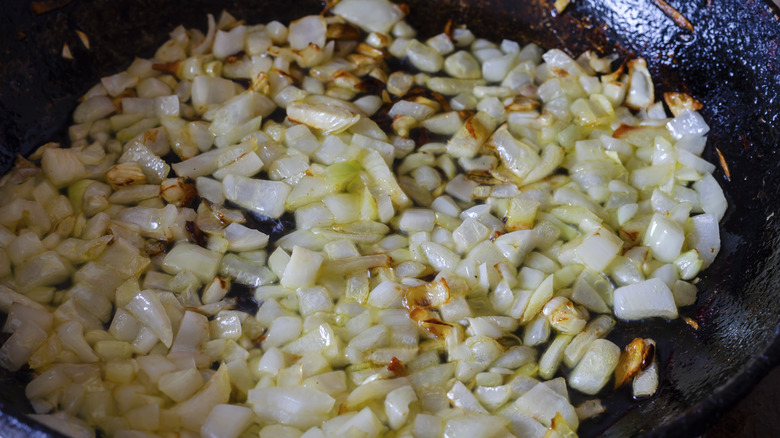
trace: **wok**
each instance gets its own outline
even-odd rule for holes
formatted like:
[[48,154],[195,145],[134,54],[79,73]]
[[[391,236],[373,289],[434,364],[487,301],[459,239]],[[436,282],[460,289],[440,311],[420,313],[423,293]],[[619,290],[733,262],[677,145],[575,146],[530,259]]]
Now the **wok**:
[[[657,0],[579,0],[556,18],[551,14],[552,0],[407,0],[412,12],[409,20],[424,34],[440,33],[448,19],[468,24],[475,34],[489,38],[536,42],[547,48],[563,47],[574,55],[592,47],[603,53],[618,52],[622,57],[645,56],[660,91],[687,91],[706,105],[701,112],[711,127],[705,158],[718,164],[718,149],[729,167],[729,175],[720,169],[715,173],[731,205],[722,224],[723,248],[714,265],[702,275],[698,303],[682,312],[700,324],[697,331],[681,321],[653,322],[618,330],[610,337],[622,346],[638,332],[657,338],[663,380],[655,397],[635,403],[626,388],[605,398],[606,413],[581,425],[582,436],[676,435],[697,436],[749,390],[780,358],[780,60],[780,11],[767,0],[668,0],[692,25],[693,31],[680,27],[655,5]],[[226,1],[196,0],[175,3],[165,0],[51,0],[34,3],[55,8],[42,14],[34,13],[30,2],[5,2],[0,19],[0,167],[8,169],[16,153],[27,153],[48,140],[63,138],[77,97],[99,78],[125,68],[136,54],[149,57],[177,24],[205,28],[205,13],[226,10],[250,22],[287,21],[304,14],[321,12],[322,2],[305,0]],[[30,409],[23,395],[25,373],[1,373],[0,430],[30,437],[58,435],[24,416]],[[90,36],[89,51],[77,39],[76,28]],[[75,60],[61,58],[62,45],[68,42]]]

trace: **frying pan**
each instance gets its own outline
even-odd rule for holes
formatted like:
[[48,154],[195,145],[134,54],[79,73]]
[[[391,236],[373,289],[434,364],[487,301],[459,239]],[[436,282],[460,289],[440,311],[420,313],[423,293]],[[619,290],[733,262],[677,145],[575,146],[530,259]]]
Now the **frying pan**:
[[[602,53],[618,52],[623,59],[639,56],[646,58],[660,91],[686,91],[705,104],[701,112],[711,127],[705,158],[718,164],[720,151],[729,170],[715,172],[731,205],[722,224],[722,250],[714,265],[701,276],[698,303],[682,312],[699,324],[698,331],[679,320],[668,322],[652,321],[618,329],[610,337],[621,346],[639,333],[657,339],[663,381],[655,397],[633,402],[627,389],[605,396],[606,413],[581,425],[582,436],[682,435],[695,437],[749,391],[780,358],[780,57],[780,11],[767,0],[668,0],[668,4],[691,22],[692,30],[675,22],[657,6],[658,0],[576,0],[563,14],[553,17],[551,0],[406,0],[412,12],[408,20],[426,36],[440,32],[448,19],[467,24],[480,37],[536,42],[546,48],[561,47],[576,55],[591,47]],[[49,11],[35,14],[30,2],[5,2],[0,20],[0,169],[8,169],[16,153],[26,154],[44,142],[63,138],[77,97],[101,77],[127,67],[135,55],[150,56],[177,24],[205,29],[205,14],[225,10],[250,22],[283,21],[323,10],[320,1],[269,0],[239,1],[193,0],[178,3],[167,0],[48,0],[34,3]],[[30,408],[23,396],[26,373],[0,373],[0,429],[11,435],[42,437],[59,435],[25,417]],[[74,30],[81,30],[90,38],[90,49],[83,47]],[[68,43],[75,59],[62,59],[62,43]]]

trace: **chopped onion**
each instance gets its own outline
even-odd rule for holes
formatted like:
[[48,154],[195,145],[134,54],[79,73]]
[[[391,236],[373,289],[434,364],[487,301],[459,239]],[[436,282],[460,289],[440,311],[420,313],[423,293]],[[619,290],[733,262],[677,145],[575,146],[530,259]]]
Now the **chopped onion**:
[[567,399],[562,396],[543,384],[537,384],[514,402],[515,407],[522,413],[538,421],[548,427],[557,413],[561,413],[567,424],[574,428],[578,427],[579,421],[576,412]]
[[292,120],[306,125],[313,128],[321,130],[326,134],[342,132],[358,122],[360,115],[353,113],[346,109],[333,106],[319,105],[311,105],[300,102],[295,102],[287,105],[287,111],[288,117]]
[[661,261],[668,262],[674,261],[679,255],[685,239],[684,232],[681,226],[668,218],[662,215],[655,213],[651,219],[643,239],[643,244],[649,248],[654,257]]
[[582,358],[569,376],[569,383],[571,387],[580,391],[586,394],[593,395],[597,393],[601,388],[605,386],[617,364],[620,353],[620,348],[612,342],[602,339],[597,339],[592,342]]
[[323,261],[323,257],[318,253],[302,247],[294,246],[290,259],[284,271],[284,274],[281,279],[281,284],[287,287],[308,287],[314,284],[318,271]]
[[574,436],[579,422],[604,411],[598,400],[573,408],[568,391],[600,392],[614,370],[618,386],[632,379],[637,398],[654,394],[660,379],[651,339],[636,338],[621,357],[618,345],[604,339],[619,320],[678,317],[678,308],[695,304],[699,271],[713,262],[720,248],[718,222],[728,210],[727,200],[712,173],[717,167],[701,158],[708,129],[695,98],[665,95],[675,116],[668,120],[643,59],[628,62],[628,73],[608,71],[616,58],[587,52],[578,57],[509,40],[493,43],[457,25],[424,40],[404,18],[407,8],[387,0],[340,0],[320,14],[254,25],[223,12],[218,20],[208,14],[208,31],[176,27],[151,59],[137,58],[127,69],[105,77],[81,98],[66,138],[70,147],[47,143],[0,179],[0,310],[7,313],[0,365],[12,371],[28,366],[34,376],[25,392],[40,421],[76,435],[137,436],[165,435],[319,437],[344,436]]
[[658,317],[673,319],[678,316],[677,308],[674,301],[673,293],[663,281],[658,278],[654,278],[618,288],[614,292],[614,309],[616,317],[628,320]]
[[403,16],[401,9],[396,5],[386,0],[343,0],[334,7],[333,12],[366,31],[370,32],[387,33]]
[[632,390],[634,397],[646,397],[655,394],[659,383],[658,365],[657,360],[653,360],[648,367],[640,371],[634,379],[633,381]]
[[255,389],[249,391],[248,400],[252,407],[255,414],[265,421],[272,421],[306,429],[321,423],[334,404],[336,400],[324,393],[317,390],[303,387],[291,387],[287,388],[275,387]]
[[280,182],[256,180],[240,176],[229,175],[224,178],[223,183],[225,195],[226,199],[230,200],[250,210],[269,217],[278,218],[284,211],[284,204],[291,190],[287,184]]

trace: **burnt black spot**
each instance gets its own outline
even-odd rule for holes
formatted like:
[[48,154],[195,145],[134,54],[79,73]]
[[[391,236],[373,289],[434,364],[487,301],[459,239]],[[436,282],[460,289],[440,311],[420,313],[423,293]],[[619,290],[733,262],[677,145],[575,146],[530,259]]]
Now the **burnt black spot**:
[[392,105],[390,104],[385,104],[377,111],[370,117],[382,130],[387,132],[391,130],[393,118],[389,115],[389,111]]
[[356,88],[360,91],[375,95],[379,95],[385,88],[385,84],[381,81],[375,78],[371,77],[365,77],[363,81],[357,84]]
[[[245,213],[246,221],[245,226],[261,231],[269,236],[269,243],[273,243],[285,235],[295,230],[296,226],[294,215],[290,212],[286,212],[278,219],[269,217],[242,209]],[[229,208],[241,208],[231,204]]]
[[232,81],[238,84],[244,88],[246,89],[250,88],[251,84],[251,80],[244,78],[233,78]]
[[173,245],[173,242],[167,241],[167,240],[147,239],[144,244],[144,248],[143,250],[146,255],[152,257],[160,254],[167,253]]
[[185,229],[187,233],[189,239],[196,244],[202,247],[206,247],[207,239],[205,235],[195,222],[191,221],[187,221],[185,224]]
[[286,110],[286,109],[281,107],[277,107],[270,115],[264,118],[264,120],[272,120],[278,123],[283,123],[287,115]]
[[428,143],[431,141],[431,136],[429,131],[425,128],[420,127],[410,130],[409,137],[414,140],[417,147],[419,147]]
[[[181,157],[171,150],[170,152],[162,157],[161,157],[166,163],[171,164],[182,162]],[[169,175],[174,175],[175,177],[175,172],[174,174],[172,169],[169,173]]]
[[235,303],[235,309],[252,315],[256,314],[261,304],[257,302],[254,297],[254,292],[255,288],[247,285],[240,284],[233,282],[226,296],[233,299]]

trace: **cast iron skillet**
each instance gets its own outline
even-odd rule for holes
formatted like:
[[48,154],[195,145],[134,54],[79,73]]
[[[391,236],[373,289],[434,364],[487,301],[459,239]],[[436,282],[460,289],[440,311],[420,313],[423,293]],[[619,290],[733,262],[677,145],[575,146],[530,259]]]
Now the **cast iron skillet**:
[[[720,150],[731,173],[718,170],[715,176],[724,187],[731,206],[722,225],[723,250],[713,266],[702,276],[697,304],[683,312],[700,324],[697,331],[681,321],[651,322],[617,330],[611,338],[622,345],[639,333],[658,339],[663,381],[656,396],[639,402],[631,401],[627,388],[605,398],[607,413],[582,425],[582,436],[677,435],[695,437],[738,400],[780,359],[780,157],[777,152],[780,145],[780,23],[777,9],[766,0],[667,0],[694,25],[692,32],[675,24],[650,0],[577,0],[560,17],[551,16],[551,0],[407,0],[412,12],[409,20],[426,35],[438,34],[449,19],[466,24],[479,36],[537,42],[545,47],[564,47],[575,56],[588,48],[646,58],[660,91],[687,91],[705,104],[702,113],[712,128],[705,157],[716,164]],[[205,12],[218,13],[222,8],[255,24],[276,19],[284,21],[323,10],[320,1],[267,0],[241,1],[191,0],[185,3],[162,0],[50,0],[37,3],[60,8],[36,15],[27,1],[6,2],[0,15],[0,167],[7,169],[16,153],[27,153],[48,140],[62,138],[77,97],[99,78],[125,68],[136,54],[149,57],[175,25],[205,28]],[[59,435],[23,416],[30,409],[23,396],[25,373],[0,373],[0,430],[31,437]],[[90,36],[90,50],[83,47],[75,35],[76,28]],[[75,60],[65,60],[60,56],[63,42],[70,44]]]

